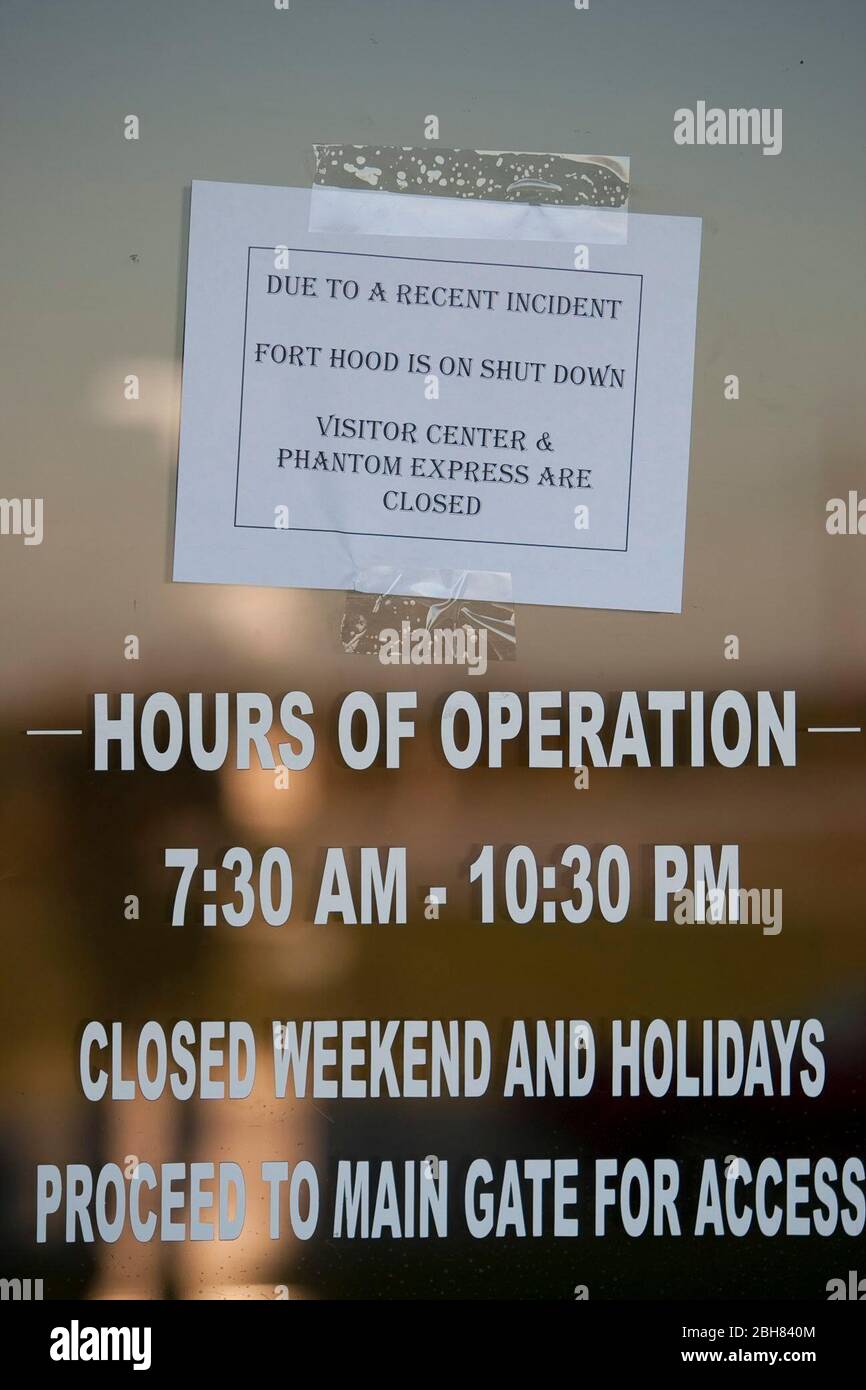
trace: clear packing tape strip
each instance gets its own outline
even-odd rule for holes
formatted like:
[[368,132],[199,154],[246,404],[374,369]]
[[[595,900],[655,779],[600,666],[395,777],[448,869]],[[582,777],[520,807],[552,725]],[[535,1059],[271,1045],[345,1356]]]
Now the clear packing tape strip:
[[354,591],[347,592],[341,627],[341,643],[346,653],[375,656],[399,664],[456,664],[480,671],[487,662],[516,659],[516,626],[510,573],[503,573],[376,566],[358,572]]
[[630,161],[625,157],[350,144],[314,145],[315,167],[311,191],[309,231],[316,233],[437,237],[456,239],[521,240],[620,245],[627,244]]

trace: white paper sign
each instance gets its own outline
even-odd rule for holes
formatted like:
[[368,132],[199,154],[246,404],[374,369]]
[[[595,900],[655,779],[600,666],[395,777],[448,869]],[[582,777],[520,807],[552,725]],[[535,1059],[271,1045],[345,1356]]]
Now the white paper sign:
[[309,234],[308,191],[200,182],[193,185],[188,274],[174,576],[176,580],[353,589],[361,572],[386,566],[403,571],[467,571],[473,575],[466,592],[484,599],[484,574],[510,574],[514,602],[680,611],[701,222],[695,219],[629,215],[627,246],[592,246],[588,270],[571,244]]

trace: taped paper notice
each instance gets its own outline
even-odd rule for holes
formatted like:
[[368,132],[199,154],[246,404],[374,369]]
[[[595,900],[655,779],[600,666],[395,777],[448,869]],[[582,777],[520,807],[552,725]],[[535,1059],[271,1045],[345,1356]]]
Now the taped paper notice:
[[463,242],[404,240],[314,236],[307,232],[310,194],[301,190],[196,183],[192,200],[174,578],[181,580],[352,589],[356,574],[379,564],[395,569],[511,573],[513,602],[679,611],[681,596],[700,222],[689,218],[631,217],[628,245],[595,248],[591,270],[574,266],[570,247]]
[[310,231],[378,235],[568,241],[590,245],[598,243],[621,244],[627,240],[629,159],[619,157],[359,145],[317,145],[309,224]]

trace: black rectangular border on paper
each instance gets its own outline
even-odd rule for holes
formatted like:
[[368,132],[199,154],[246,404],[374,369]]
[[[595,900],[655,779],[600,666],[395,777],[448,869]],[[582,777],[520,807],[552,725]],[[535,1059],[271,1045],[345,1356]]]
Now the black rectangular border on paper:
[[328,250],[308,247],[285,247],[286,251],[302,254],[350,256],[390,260],[395,259],[433,264],[451,264],[534,270],[548,270],[569,274],[611,275],[640,280],[634,371],[634,385],[628,479],[626,527],[626,542],[624,547],[607,547],[587,545],[565,545],[552,543],[487,540],[466,537],[420,536],[408,534],[291,526],[282,529],[255,523],[240,523],[237,518],[239,495],[239,478],[243,415],[247,335],[249,286],[251,251],[256,250],[274,251],[272,246],[249,245],[247,249],[244,326],[236,472],[235,502],[233,528],[292,531],[389,539],[404,539],[445,543],[499,545],[526,548],[560,549],[572,552],[590,551],[625,554],[629,550],[630,514],[642,304],[643,273],[631,272],[569,269],[565,267],[535,266],[513,263],[484,262],[439,258],[398,256],[386,254]]

